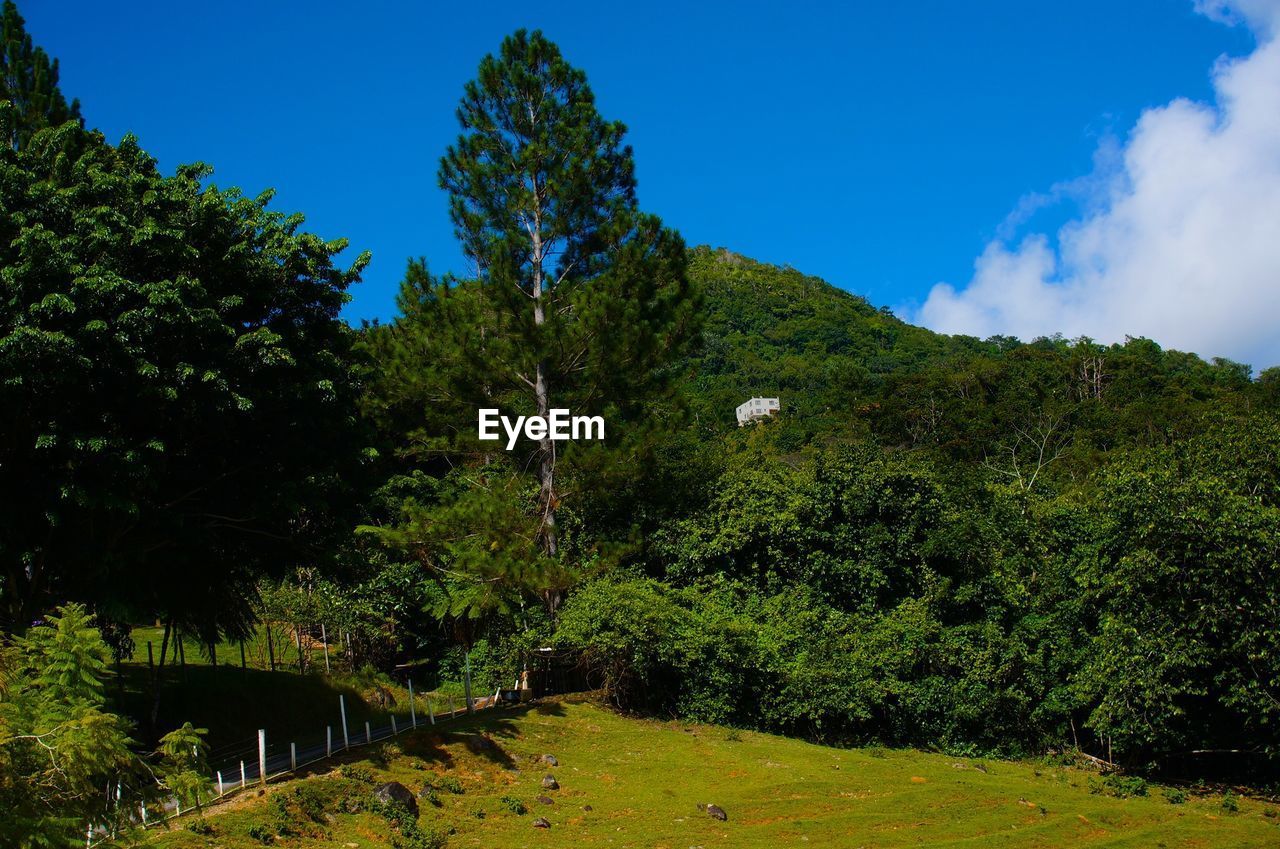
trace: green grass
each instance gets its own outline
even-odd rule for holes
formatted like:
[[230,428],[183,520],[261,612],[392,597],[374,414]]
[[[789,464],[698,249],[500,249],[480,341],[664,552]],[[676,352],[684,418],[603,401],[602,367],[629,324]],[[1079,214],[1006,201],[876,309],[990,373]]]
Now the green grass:
[[[178,819],[169,832],[150,832],[150,845],[176,849],[255,849],[264,845],[248,832],[276,834],[271,843],[279,847],[373,849],[412,844],[395,835],[386,818],[363,807],[373,785],[358,779],[397,780],[416,792],[426,781],[441,789],[447,777],[458,780],[462,794],[437,789],[438,807],[421,799],[420,830],[447,834],[450,847],[769,847],[812,845],[848,847],[982,846],[1019,847],[1272,847],[1280,845],[1280,827],[1264,802],[1243,798],[1234,814],[1224,809],[1220,795],[1192,796],[1183,804],[1170,804],[1155,786],[1148,796],[1122,799],[1089,792],[1091,773],[1073,768],[1020,762],[975,761],[913,751],[833,749],[786,738],[703,725],[625,718],[579,698],[487,714],[451,724],[449,732],[420,732],[370,750],[353,751],[346,774],[329,765],[320,774],[271,786],[262,798],[252,793],[207,816],[212,834],[194,834]],[[728,822],[714,821],[698,808],[712,802],[728,812]],[[488,734],[496,745],[487,749],[473,746],[477,732]],[[544,792],[540,780],[551,771],[561,788]],[[537,760],[545,753],[556,755],[561,765],[549,768]],[[551,821],[550,831],[531,827],[539,815]],[[543,794],[554,798],[551,806],[536,801]]]

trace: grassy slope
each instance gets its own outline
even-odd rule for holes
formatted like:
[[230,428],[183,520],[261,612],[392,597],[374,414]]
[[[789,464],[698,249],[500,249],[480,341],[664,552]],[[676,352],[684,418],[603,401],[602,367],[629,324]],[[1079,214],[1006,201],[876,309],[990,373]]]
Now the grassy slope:
[[[1227,813],[1213,795],[1172,806],[1156,790],[1151,797],[1119,799],[1089,793],[1087,773],[1069,768],[991,761],[982,772],[974,761],[909,751],[838,750],[773,736],[690,724],[624,718],[577,699],[456,723],[447,734],[404,735],[387,748],[387,758],[359,761],[381,780],[399,780],[416,791],[426,779],[453,775],[465,786],[464,795],[441,794],[442,808],[422,803],[421,825],[455,830],[450,847],[598,846],[603,847],[767,847],[803,845],[854,847],[953,846],[1267,847],[1280,845],[1280,827],[1260,802],[1241,799],[1239,813]],[[209,818],[215,833],[202,837],[178,827],[168,833],[152,833],[152,844],[170,849],[250,849],[261,845],[246,835],[251,824],[270,822],[271,795],[288,792],[297,781],[270,788],[267,799],[251,798]],[[341,846],[375,849],[391,846],[387,821],[371,813],[337,814],[328,825],[305,828],[306,835],[275,839],[281,847]],[[474,729],[489,733],[499,748],[479,755],[468,749],[465,733]],[[544,773],[553,771],[561,785],[550,807],[535,801]],[[725,824],[708,818],[696,805],[709,802],[723,806],[730,818]],[[523,817],[509,812],[500,801],[504,795],[521,798],[530,810]],[[323,788],[349,784],[334,772],[305,779]],[[549,769],[537,761],[544,752],[556,755],[561,766]],[[536,816],[546,816],[553,824],[549,832],[531,827]]]
[[[311,650],[307,675],[298,673],[296,649],[291,645],[277,654],[278,670],[270,673],[260,633],[246,650],[246,669],[240,668],[239,644],[225,643],[217,648],[218,667],[212,666],[202,650],[187,641],[185,669],[170,660],[161,675],[161,701],[155,730],[149,727],[152,692],[146,642],[153,641],[153,657],[158,660],[162,629],[138,628],[133,631],[136,646],[132,662],[121,664],[121,682],[109,684],[107,693],[115,707],[135,722],[135,736],[149,745],[166,732],[187,721],[209,730],[207,741],[215,751],[235,746],[255,748],[257,729],[265,729],[271,742],[315,742],[323,739],[326,725],[332,726],[337,736],[340,723],[338,696],[344,695],[352,736],[362,734],[366,719],[376,726],[389,723],[388,712],[372,704],[369,696],[373,682],[348,674],[323,675],[323,650]],[[406,688],[383,680],[375,682],[390,692],[396,703],[391,709],[399,721],[407,723],[410,714]],[[447,710],[449,702],[440,694],[425,693],[417,691],[417,712],[426,717],[428,698],[435,711]]]

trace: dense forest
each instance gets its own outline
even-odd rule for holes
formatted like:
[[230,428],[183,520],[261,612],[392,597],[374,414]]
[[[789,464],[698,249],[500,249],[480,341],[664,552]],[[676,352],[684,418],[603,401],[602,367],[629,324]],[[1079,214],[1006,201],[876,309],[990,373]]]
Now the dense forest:
[[[640,206],[626,127],[599,115],[585,76],[537,32],[511,35],[462,93],[459,139],[443,153],[438,175],[475,278],[433,275],[424,259],[409,261],[393,319],[352,328],[339,315],[368,260],[256,197],[214,185],[212,167],[192,164],[166,176],[135,137],[110,144],[58,90],[57,64],[30,43],[14,4],[6,2],[0,181],[0,624],[6,637],[0,694],[0,802],[15,833],[77,834],[85,818],[109,815],[97,787],[127,774],[132,787],[198,781],[196,729],[152,729],[112,712],[104,680],[129,647],[129,626],[153,622],[205,644],[248,634],[265,615],[342,627],[363,663],[384,671],[406,662],[483,689],[510,685],[539,645],[563,649],[620,709],[763,729],[848,745],[879,743],[1008,756],[1075,750],[1132,771],[1273,781],[1280,748],[1280,372],[1163,349],[1157,341],[943,337],[794,269],[763,264],[723,248],[694,247]],[[480,406],[529,415],[561,407],[606,418],[604,442],[522,441],[513,452],[475,438]],[[753,395],[781,398],[778,415],[739,428],[733,408]],[[49,749],[76,769],[46,764]]]

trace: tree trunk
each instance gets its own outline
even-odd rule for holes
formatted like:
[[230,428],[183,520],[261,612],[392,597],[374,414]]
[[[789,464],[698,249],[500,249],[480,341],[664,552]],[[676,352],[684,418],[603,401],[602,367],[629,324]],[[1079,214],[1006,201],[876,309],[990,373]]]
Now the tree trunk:
[[[555,450],[549,431],[539,443],[540,462],[539,466],[541,526],[540,530],[544,552],[550,558],[556,558],[558,547],[556,517],[557,498],[555,488]],[[538,189],[535,177],[534,185],[535,203],[532,232],[533,310],[535,327],[542,328],[546,321],[546,308],[544,296],[544,248],[541,231],[541,210],[538,204]],[[536,364],[535,383],[535,398],[538,416],[548,419],[551,403],[546,361],[540,358]],[[558,590],[548,589],[544,591],[544,601],[550,614],[554,617],[560,599]]]
[[161,689],[160,684],[171,632],[173,625],[171,620],[166,622],[163,636],[159,663],[155,670],[152,681],[152,702],[150,714],[150,726],[152,735],[154,738],[160,704],[160,697]]

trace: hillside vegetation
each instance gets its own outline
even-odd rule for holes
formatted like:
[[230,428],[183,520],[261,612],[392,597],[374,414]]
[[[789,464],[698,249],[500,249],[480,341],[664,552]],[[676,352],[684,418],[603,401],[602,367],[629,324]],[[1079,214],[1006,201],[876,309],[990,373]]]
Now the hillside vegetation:
[[[458,724],[446,733],[404,735],[369,757],[354,756],[343,767],[270,787],[264,797],[253,795],[208,814],[198,828],[190,816],[175,821],[170,832],[151,831],[149,845],[171,849],[258,849],[264,842],[283,847],[348,846],[363,849],[430,844],[433,835],[451,834],[449,846],[770,847],[800,845],[859,847],[960,846],[1053,847],[1084,844],[1120,847],[1272,847],[1280,837],[1275,811],[1259,803],[1152,786],[1106,784],[1094,773],[1061,764],[994,762],[899,750],[840,750],[774,736],[702,724],[625,718],[583,700],[564,700]],[[370,803],[374,785],[397,780],[416,793],[428,785],[435,789],[420,798],[416,829]],[[716,821],[698,806],[722,807],[728,821]],[[560,788],[543,789],[543,778],[553,774]],[[551,823],[548,831],[532,826],[539,816]],[[1110,794],[1128,791],[1146,794],[1122,799]],[[540,759],[548,753],[559,762],[553,767]]]

